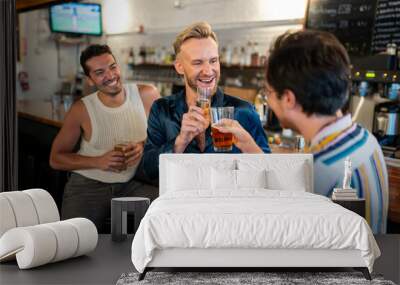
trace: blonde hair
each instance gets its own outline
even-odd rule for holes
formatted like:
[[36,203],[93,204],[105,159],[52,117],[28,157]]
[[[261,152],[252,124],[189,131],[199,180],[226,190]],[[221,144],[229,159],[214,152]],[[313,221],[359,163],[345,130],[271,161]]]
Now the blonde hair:
[[198,22],[191,25],[178,34],[173,44],[174,50],[176,55],[180,52],[182,44],[186,41],[192,38],[201,39],[210,37],[217,43],[218,43],[216,34],[213,32],[211,26],[206,22]]

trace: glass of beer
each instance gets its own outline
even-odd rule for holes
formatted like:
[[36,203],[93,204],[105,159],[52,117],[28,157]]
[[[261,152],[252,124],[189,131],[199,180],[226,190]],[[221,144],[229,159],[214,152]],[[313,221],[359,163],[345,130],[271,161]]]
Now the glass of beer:
[[210,119],[211,94],[212,90],[211,88],[204,88],[198,87],[197,90],[198,98],[196,102],[196,106],[202,108],[203,112],[204,110],[205,116],[206,118]]
[[234,107],[217,107],[215,108],[211,108],[211,132],[214,149],[214,151],[219,152],[227,152],[232,150],[233,142],[233,137],[232,133],[223,133],[219,132],[217,128],[213,127],[217,124],[220,123],[221,119],[234,119]]
[[[129,143],[128,141],[123,141],[116,143],[116,145],[114,147],[114,151],[118,151],[122,153],[125,157],[125,153],[127,149],[127,147]],[[121,167],[116,168],[120,171],[123,171],[127,169],[127,166],[125,162],[124,162]]]

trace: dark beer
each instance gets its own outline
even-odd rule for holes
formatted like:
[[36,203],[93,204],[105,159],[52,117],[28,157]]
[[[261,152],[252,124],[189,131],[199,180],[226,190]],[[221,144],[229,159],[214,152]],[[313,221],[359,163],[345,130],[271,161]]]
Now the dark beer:
[[211,129],[211,134],[215,151],[219,152],[224,151],[231,151],[232,149],[233,141],[233,137],[232,133],[222,133],[212,126]]

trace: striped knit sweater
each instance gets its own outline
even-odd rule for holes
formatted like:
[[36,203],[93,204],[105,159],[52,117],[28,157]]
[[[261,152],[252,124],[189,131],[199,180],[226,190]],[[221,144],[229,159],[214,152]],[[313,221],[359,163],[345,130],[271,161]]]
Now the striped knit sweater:
[[352,187],[356,189],[360,198],[365,198],[366,202],[366,219],[374,233],[385,233],[388,208],[388,175],[382,151],[374,136],[365,129],[359,125],[351,123],[351,116],[345,116],[321,131],[313,140],[310,147],[310,151],[314,154],[314,191],[325,196],[330,197],[334,188],[341,188],[344,174],[344,161],[346,157],[351,157],[353,173],[351,183]]

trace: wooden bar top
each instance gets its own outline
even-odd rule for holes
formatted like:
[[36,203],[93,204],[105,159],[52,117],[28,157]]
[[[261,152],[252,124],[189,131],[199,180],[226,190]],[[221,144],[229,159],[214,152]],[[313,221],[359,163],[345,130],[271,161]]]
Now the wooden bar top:
[[63,123],[64,118],[66,113],[62,104],[60,104],[57,108],[53,108],[51,101],[42,100],[24,99],[17,101],[17,106],[18,116],[36,121],[45,124],[61,128]]
[[293,148],[285,147],[280,146],[275,144],[269,144],[269,146],[271,150],[272,153],[288,153],[286,154],[295,153],[299,153],[299,151]]

